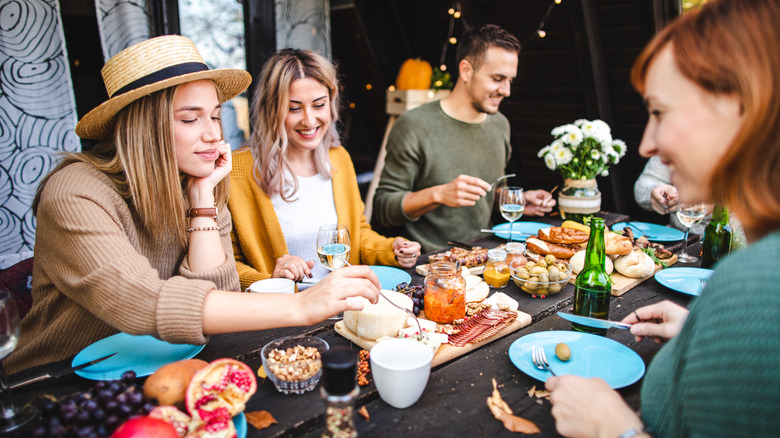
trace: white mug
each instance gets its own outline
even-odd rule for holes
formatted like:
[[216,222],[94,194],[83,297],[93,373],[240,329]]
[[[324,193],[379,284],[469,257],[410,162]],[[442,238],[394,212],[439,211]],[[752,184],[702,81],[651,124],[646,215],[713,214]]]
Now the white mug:
[[371,372],[380,396],[385,402],[396,408],[402,409],[410,406],[416,402],[422,394],[429,378],[433,353],[431,348],[415,340],[409,339],[392,339],[376,344],[370,351]]
[[267,278],[269,279],[260,280],[251,284],[245,292],[274,293],[295,293],[295,281],[285,278]]

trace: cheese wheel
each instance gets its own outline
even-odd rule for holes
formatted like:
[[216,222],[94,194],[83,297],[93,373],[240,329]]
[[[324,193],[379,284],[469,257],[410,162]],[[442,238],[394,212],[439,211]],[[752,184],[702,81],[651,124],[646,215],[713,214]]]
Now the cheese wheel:
[[[407,313],[395,307],[382,297],[375,305],[363,297],[356,297],[352,299],[360,299],[364,306],[363,310],[357,311],[345,311],[343,320],[346,327],[361,338],[375,340],[385,336],[396,337],[401,329],[405,326],[408,317]],[[412,299],[403,294],[387,290],[381,292],[395,303],[409,310],[413,308]]]

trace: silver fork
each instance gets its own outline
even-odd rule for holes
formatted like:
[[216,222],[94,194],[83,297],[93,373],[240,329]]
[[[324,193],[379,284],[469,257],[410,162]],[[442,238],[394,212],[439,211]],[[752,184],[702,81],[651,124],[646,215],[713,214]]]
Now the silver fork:
[[551,369],[547,361],[546,356],[544,350],[542,346],[532,346],[532,359],[534,364],[537,369],[544,371],[549,371],[553,376],[557,376],[555,372]]
[[699,279],[702,289],[707,285],[709,277],[700,277]]

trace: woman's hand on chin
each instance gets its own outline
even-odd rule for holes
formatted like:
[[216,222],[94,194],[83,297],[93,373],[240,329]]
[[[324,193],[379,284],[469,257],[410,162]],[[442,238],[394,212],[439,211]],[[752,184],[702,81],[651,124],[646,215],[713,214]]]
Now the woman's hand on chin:
[[305,310],[306,322],[310,324],[317,323],[346,310],[362,310],[361,300],[349,299],[355,297],[362,297],[375,304],[379,297],[378,292],[381,287],[379,280],[372,270],[368,266],[356,265],[355,266],[345,267],[335,270],[307,290],[295,295],[300,295],[302,306]]

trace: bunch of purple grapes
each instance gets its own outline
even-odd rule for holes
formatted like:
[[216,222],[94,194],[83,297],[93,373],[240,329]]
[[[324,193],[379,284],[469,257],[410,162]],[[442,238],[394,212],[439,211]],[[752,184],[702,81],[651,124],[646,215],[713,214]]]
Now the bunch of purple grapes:
[[405,294],[411,298],[412,298],[414,306],[413,311],[415,315],[419,315],[420,311],[424,306],[424,289],[422,285],[410,285],[406,282],[402,282],[396,286],[396,291]]
[[40,398],[36,402],[42,417],[41,423],[32,429],[31,437],[60,437],[67,438],[108,437],[123,423],[128,419],[135,416],[146,415],[158,405],[144,400],[142,386],[136,382],[136,374],[132,371],[126,371],[119,380],[98,381],[91,390],[53,400],[49,398]]

